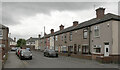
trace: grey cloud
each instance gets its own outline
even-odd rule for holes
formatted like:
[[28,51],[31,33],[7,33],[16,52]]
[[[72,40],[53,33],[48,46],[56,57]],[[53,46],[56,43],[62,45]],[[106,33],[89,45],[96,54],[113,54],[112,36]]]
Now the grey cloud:
[[102,2],[3,2],[2,7],[2,16],[3,24],[11,25],[18,24],[19,24],[18,20],[20,17],[21,16],[31,16],[37,14],[35,13],[39,13],[50,14],[50,11],[56,10],[63,11],[67,10],[70,11],[82,10],[86,10],[94,8],[94,4],[95,5],[99,6],[106,3]]
[[118,13],[120,16],[120,0],[118,3]]

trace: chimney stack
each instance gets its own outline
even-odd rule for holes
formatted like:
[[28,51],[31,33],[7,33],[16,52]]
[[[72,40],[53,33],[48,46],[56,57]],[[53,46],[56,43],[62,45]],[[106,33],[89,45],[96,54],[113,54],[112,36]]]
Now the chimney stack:
[[51,34],[54,34],[54,29],[51,29]]
[[78,21],[74,21],[73,24],[73,26],[77,26],[78,25]]
[[39,33],[38,38],[41,38],[41,35]]
[[62,30],[64,29],[64,26],[62,24],[59,26],[61,31]]
[[97,18],[102,18],[104,16],[105,8],[101,8],[101,7],[97,9],[96,10],[96,14]]

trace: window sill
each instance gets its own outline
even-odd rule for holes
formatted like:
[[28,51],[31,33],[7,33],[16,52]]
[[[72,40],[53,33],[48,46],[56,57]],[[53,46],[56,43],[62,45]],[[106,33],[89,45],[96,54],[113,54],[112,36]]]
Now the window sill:
[[92,54],[102,54],[100,53],[92,52],[94,53]]
[[96,38],[100,38],[100,36],[93,36]]

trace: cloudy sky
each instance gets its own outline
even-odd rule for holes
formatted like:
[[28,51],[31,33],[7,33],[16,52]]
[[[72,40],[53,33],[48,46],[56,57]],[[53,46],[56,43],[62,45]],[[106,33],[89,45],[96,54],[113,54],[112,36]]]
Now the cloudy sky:
[[57,31],[59,30],[59,26],[62,24],[66,27],[72,26],[73,23],[71,22],[76,21],[82,22],[96,17],[96,14],[95,9],[99,8],[97,7],[102,7],[106,8],[105,13],[105,14],[109,13],[118,14],[118,2],[2,2],[2,24],[8,26],[11,34],[10,36],[13,38],[13,37],[22,38],[28,39],[30,37],[38,37],[38,34],[42,34],[43,36],[44,27],[45,25],[45,30],[48,35],[50,33],[50,29],[55,29],[53,30]]

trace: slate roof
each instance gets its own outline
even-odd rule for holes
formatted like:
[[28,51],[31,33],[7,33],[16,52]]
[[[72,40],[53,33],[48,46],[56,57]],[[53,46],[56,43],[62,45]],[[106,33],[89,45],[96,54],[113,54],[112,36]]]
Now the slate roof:
[[112,20],[116,20],[120,21],[120,16],[109,13],[107,14],[102,18],[101,19],[95,18],[91,19],[87,21],[83,22],[76,26],[75,27],[73,26],[66,28],[63,30],[55,32],[54,35],[58,35],[64,33],[75,30],[79,29],[90,26],[101,23],[107,21]]
[[[64,33],[72,31],[86,27],[90,26],[104,22],[111,20],[116,20],[120,21],[120,16],[113,14],[109,13],[105,15],[104,16],[104,17],[100,19],[98,18],[94,18],[87,21],[85,21],[81,23],[76,26],[71,26],[62,30],[57,31],[53,34],[49,34],[46,36],[45,37],[46,38],[54,35],[58,35]],[[43,39],[44,37],[40,38]]]
[[15,41],[11,38],[9,38],[10,43],[11,42],[13,42]]
[[92,19],[81,23],[74,29],[72,30],[74,30],[86,27],[90,26],[104,22],[111,20],[116,20],[120,21],[120,16],[109,13],[107,14],[102,18],[101,19],[95,18]]
[[25,41],[30,42],[36,42],[34,41],[39,40],[39,38],[30,38]]
[[0,24],[0,28],[9,28],[5,26],[1,24]]
[[48,34],[43,37],[41,39],[47,38],[51,36],[52,36],[52,34]]

